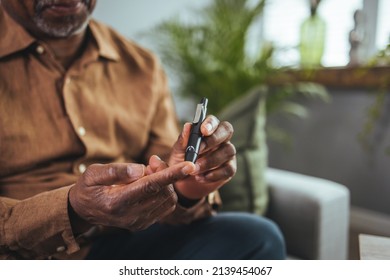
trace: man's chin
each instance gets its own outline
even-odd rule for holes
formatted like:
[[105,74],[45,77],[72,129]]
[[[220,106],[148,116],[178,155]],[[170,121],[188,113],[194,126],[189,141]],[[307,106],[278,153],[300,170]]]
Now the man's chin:
[[41,19],[35,19],[36,26],[40,33],[46,37],[57,38],[65,38],[79,33],[86,29],[89,19],[76,21],[70,17],[67,19],[65,19],[60,22],[49,22],[45,20]]

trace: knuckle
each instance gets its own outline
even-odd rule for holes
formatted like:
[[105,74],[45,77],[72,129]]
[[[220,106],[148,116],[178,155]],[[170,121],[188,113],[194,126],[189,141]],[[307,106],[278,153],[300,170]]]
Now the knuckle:
[[83,179],[85,184],[88,185],[94,185],[95,183],[95,177],[99,175],[101,170],[102,164],[92,164],[86,169],[82,176]]
[[232,124],[230,122],[226,121],[222,121],[220,124],[220,126],[224,128],[227,131],[232,134],[234,133],[234,128]]
[[88,173],[92,173],[94,174],[99,173],[103,165],[101,164],[95,164],[97,163],[89,165],[85,172],[84,173],[84,174]]
[[232,137],[234,133],[234,129],[231,123],[227,121],[223,121],[221,124],[221,125],[225,131],[225,132],[227,136],[227,140],[230,140]]
[[110,215],[114,215],[117,214],[118,211],[116,203],[111,199],[106,199],[103,204],[102,207],[103,212],[104,212]]
[[171,203],[167,202],[162,205],[163,206],[159,209],[158,218],[159,219],[161,219],[173,212],[175,211],[177,204],[178,203]]
[[171,170],[168,172],[164,172],[162,175],[160,185],[167,186],[179,180],[183,177],[183,173]]
[[226,165],[225,172],[228,177],[230,177],[234,176],[237,170],[237,167],[234,161],[231,161]]
[[223,122],[219,123],[218,128],[216,132],[204,138],[206,143],[208,146],[223,142],[225,142],[229,141],[232,137],[234,131],[233,127],[230,123],[226,121],[221,121]]
[[227,142],[225,146],[225,153],[230,157],[234,157],[236,154],[236,148],[233,143],[229,142]]
[[109,166],[107,171],[108,175],[112,177],[116,175],[116,171],[114,167],[113,166]]
[[162,172],[158,177],[150,178],[150,179],[147,184],[143,189],[143,192],[148,195],[158,194],[161,190],[165,189],[171,184],[175,182],[181,178],[181,174],[174,172]]
[[213,144],[218,142],[218,135],[215,133],[212,134],[206,137],[204,137],[204,140],[207,146],[209,147],[213,145]]
[[82,176],[83,179],[85,184],[88,186],[93,185],[95,182],[95,177],[98,173],[97,168],[98,170],[97,164],[92,164],[94,165],[90,165],[85,171]]
[[163,195],[167,202],[169,202],[173,204],[173,205],[177,203],[178,198],[174,189],[172,185],[169,185],[164,191]]
[[154,180],[151,180],[148,185],[144,188],[143,189],[144,194],[147,195],[151,195],[156,194],[161,190],[162,186],[158,181]]

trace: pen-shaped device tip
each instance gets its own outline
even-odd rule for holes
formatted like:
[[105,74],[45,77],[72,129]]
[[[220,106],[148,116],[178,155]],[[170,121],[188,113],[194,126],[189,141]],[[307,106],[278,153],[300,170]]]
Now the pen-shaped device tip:
[[203,97],[200,102],[203,106],[205,108],[207,108],[208,100],[207,98]]
[[206,98],[202,98],[200,102],[197,106],[196,112],[194,117],[188,142],[185,154],[185,160],[188,161],[195,163],[199,153],[200,145],[202,139],[201,126],[206,116],[208,99]]

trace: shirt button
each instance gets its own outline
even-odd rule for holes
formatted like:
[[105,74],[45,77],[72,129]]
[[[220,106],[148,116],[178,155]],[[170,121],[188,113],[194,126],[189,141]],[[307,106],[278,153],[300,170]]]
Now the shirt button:
[[39,44],[36,48],[36,52],[39,54],[43,54],[45,51],[44,47],[40,45]]
[[56,251],[59,253],[64,252],[66,250],[65,246],[60,246],[56,248]]
[[208,196],[208,203],[211,204],[215,203],[215,193],[213,192],[211,193],[209,193]]
[[80,173],[84,173],[86,169],[86,165],[84,164],[80,164],[78,167],[78,169]]
[[65,85],[67,85],[71,84],[72,80],[70,77],[67,77],[65,80]]
[[85,128],[81,126],[79,127],[78,127],[77,131],[80,137],[81,135],[81,137],[84,136],[85,136],[86,132]]

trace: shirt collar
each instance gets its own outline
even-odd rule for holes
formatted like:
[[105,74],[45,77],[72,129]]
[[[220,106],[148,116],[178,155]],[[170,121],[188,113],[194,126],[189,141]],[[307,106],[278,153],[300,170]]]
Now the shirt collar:
[[114,43],[111,38],[110,34],[108,33],[106,28],[102,28],[102,25],[98,23],[94,20],[91,20],[89,24],[90,30],[92,34],[92,36],[95,40],[97,44],[100,56],[111,60],[117,61],[120,59],[120,55],[115,47]]
[[[25,49],[29,46],[37,40],[29,34],[26,30],[12,19],[3,9],[0,4],[0,58]],[[105,34],[106,31],[97,23],[92,19],[89,24],[92,35],[96,42],[100,56],[111,60],[118,61],[120,58],[120,56],[114,45],[112,41],[106,39],[108,34]]]
[[25,29],[14,21],[3,9],[0,4],[0,43],[1,41],[0,48],[0,58],[19,51],[24,49],[31,45],[35,40]]

